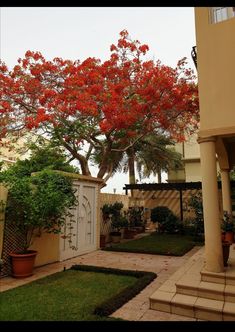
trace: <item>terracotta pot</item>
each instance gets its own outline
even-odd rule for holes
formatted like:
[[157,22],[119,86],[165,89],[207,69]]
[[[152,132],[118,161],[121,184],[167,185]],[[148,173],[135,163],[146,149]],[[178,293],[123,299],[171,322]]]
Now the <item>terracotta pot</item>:
[[225,232],[225,236],[224,241],[227,241],[231,243],[231,245],[234,241],[234,232]]
[[133,239],[135,235],[135,231],[129,229],[125,229],[124,232],[124,239]]
[[24,278],[33,275],[33,271],[35,260],[37,253],[37,251],[32,250],[28,250],[27,253],[11,253],[9,254],[11,258],[12,262],[12,276],[16,278]]
[[119,243],[121,239],[121,232],[111,232],[110,235],[113,243]]
[[229,257],[230,247],[231,243],[227,241],[223,241],[225,242],[222,242],[223,256],[223,262],[225,267],[228,266],[227,262]]
[[222,241],[225,241],[225,232],[223,232],[222,231],[221,236]]

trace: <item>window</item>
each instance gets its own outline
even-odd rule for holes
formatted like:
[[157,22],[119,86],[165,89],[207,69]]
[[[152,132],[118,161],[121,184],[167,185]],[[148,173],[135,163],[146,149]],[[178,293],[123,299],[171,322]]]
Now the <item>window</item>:
[[211,23],[216,23],[229,19],[233,17],[235,17],[235,7],[211,7],[210,13],[211,15]]

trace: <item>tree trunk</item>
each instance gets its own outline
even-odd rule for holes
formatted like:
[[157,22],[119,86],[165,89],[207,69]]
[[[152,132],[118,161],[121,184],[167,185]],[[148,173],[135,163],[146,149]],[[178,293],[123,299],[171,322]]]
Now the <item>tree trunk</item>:
[[157,174],[158,182],[158,183],[162,183],[161,170],[159,170]]
[[[127,150],[128,160],[129,177],[129,184],[136,184],[135,173],[135,158],[134,149],[135,148],[131,147]],[[132,189],[131,191],[131,195],[133,198],[134,194],[134,192]]]

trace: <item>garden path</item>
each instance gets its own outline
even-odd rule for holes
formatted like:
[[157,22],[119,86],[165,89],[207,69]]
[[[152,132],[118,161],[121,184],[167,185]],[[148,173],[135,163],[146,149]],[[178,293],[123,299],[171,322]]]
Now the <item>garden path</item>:
[[136,296],[112,314],[111,316],[133,321],[195,321],[196,319],[192,318],[149,309],[149,298],[167,279],[193,255],[202,247],[195,247],[182,257],[165,256],[161,255],[142,254],[119,252],[114,252],[98,250],[61,262],[54,263],[35,268],[33,276],[23,279],[16,279],[11,277],[7,277],[0,279],[0,291],[4,291],[27,283],[46,276],[69,268],[75,264],[81,264],[123,269],[149,271],[157,273],[157,278],[153,281]]

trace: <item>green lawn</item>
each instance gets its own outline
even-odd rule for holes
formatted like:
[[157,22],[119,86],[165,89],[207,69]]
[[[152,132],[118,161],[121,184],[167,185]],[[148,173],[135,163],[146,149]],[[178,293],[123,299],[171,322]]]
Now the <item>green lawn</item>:
[[190,250],[196,245],[199,245],[199,243],[194,241],[193,236],[186,235],[170,234],[160,234],[155,232],[151,234],[143,237],[139,239],[129,241],[124,243],[114,244],[113,243],[111,247],[107,247],[102,250],[117,251],[134,252],[139,253],[158,254],[163,255],[182,256]]
[[[119,274],[113,274],[112,269],[102,269],[107,273],[97,272],[93,271],[98,269],[95,267],[90,267],[90,271],[68,270],[51,275],[22,286],[0,293],[0,301],[1,305],[0,316],[0,321],[67,321],[114,320],[116,319],[93,314],[94,310],[98,307],[106,303],[106,308],[108,300],[112,299],[117,302],[112,305],[112,309],[123,304],[123,300],[126,301],[135,295],[132,291],[134,288],[137,293],[156,277],[144,272],[137,272],[140,274],[147,274],[143,277],[136,274],[133,270],[128,273],[118,270]],[[129,289],[129,298],[123,299],[123,294],[128,293]],[[87,269],[83,265],[81,269]],[[119,297],[122,293],[122,298]]]

